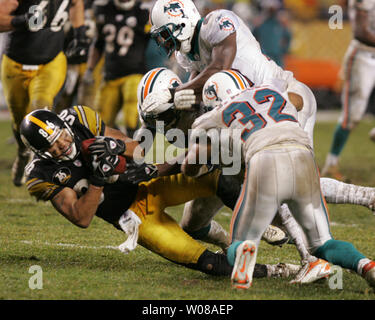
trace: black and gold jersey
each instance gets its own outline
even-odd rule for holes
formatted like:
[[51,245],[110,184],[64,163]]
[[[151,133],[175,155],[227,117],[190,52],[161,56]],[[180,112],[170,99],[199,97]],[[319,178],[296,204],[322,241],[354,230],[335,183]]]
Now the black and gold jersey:
[[63,27],[69,16],[69,9],[71,4],[71,0],[23,0],[12,14],[15,15],[30,14],[29,21],[29,26],[30,30],[18,30],[12,31],[7,34],[7,39],[4,53],[9,57],[15,61],[22,64],[35,65],[46,64],[55,58],[59,52],[63,51],[64,39],[64,34]]
[[98,35],[95,44],[98,49],[105,54],[105,80],[111,80],[123,77],[132,74],[141,74],[145,73],[144,53],[149,39],[149,26],[148,22],[149,16],[149,10],[141,7],[141,4],[137,3],[131,10],[120,10],[114,5],[113,0],[102,0],[94,2],[94,9],[97,26]]
[[[78,197],[82,196],[87,190],[89,182],[88,179],[91,172],[89,167],[85,162],[80,153],[74,161],[65,161],[59,162],[52,160],[46,160],[36,156],[34,158],[25,169],[27,180],[26,184],[30,195],[36,197],[37,200],[47,201],[50,200],[64,188],[67,187],[76,191]],[[96,213],[96,215],[113,224],[116,225],[120,216],[127,210],[135,198],[138,187],[130,182],[118,181],[104,186],[101,202]],[[98,113],[87,107],[77,106],[64,110],[58,115],[68,123],[74,134],[75,141],[78,149],[82,141],[100,135],[104,135],[105,126]]]

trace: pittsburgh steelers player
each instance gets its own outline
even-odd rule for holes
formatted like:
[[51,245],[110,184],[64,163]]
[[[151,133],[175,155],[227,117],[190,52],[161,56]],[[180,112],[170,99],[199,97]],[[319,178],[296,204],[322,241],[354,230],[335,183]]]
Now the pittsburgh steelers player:
[[138,124],[138,119],[136,95],[138,84],[145,72],[144,54],[149,38],[149,31],[150,27],[148,23],[149,15],[149,9],[143,8],[142,4],[133,0],[103,0],[105,1],[94,1],[94,8],[97,32],[97,36],[90,49],[87,66],[87,70],[84,76],[84,81],[87,83],[93,82],[93,70],[104,54],[104,76],[95,99],[94,109],[98,111],[107,125],[114,127],[117,115],[122,110],[124,118],[124,123],[128,136],[132,135]]
[[[46,107],[51,108],[55,97],[64,83],[66,72],[66,57],[63,52],[64,35],[63,26],[69,18],[74,28],[74,38],[69,47],[67,54],[71,56],[79,56],[84,54],[87,49],[84,24],[84,9],[83,0],[35,0],[29,1],[21,0],[13,1],[2,1],[1,7],[7,9],[0,12],[0,32],[8,32],[1,68],[1,79],[3,86],[5,99],[12,117],[12,128],[18,146],[17,155],[12,168],[12,179],[15,186],[21,186],[25,166],[29,159],[29,155],[19,136],[19,126],[25,115],[33,109]],[[13,7],[8,4],[13,2]]]
[[[123,174],[114,174],[121,155],[127,158],[130,163],[141,156],[137,151],[138,142],[129,138],[120,131],[106,126],[97,112],[84,106],[77,106],[64,110],[58,115],[51,111],[44,109],[36,110],[26,115],[20,126],[21,139],[35,154],[34,159],[26,166],[27,188],[30,194],[38,200],[51,201],[55,209],[74,224],[82,228],[87,228],[95,215],[123,230],[120,220],[125,212],[136,217],[140,223],[134,232],[139,234],[137,240],[139,244],[173,262],[213,275],[229,275],[231,271],[225,255],[212,253],[185,233],[173,219],[164,211],[165,207],[178,205],[197,197],[214,195],[217,187],[218,171],[195,179],[180,174],[168,175],[180,170],[179,166],[163,164],[157,166],[142,164],[137,166],[136,175],[141,176],[141,180],[149,180],[138,185],[130,181],[127,171]],[[285,276],[297,271],[298,267],[291,265],[274,266],[264,265],[256,265],[255,277],[276,276]],[[94,139],[88,149],[90,153],[81,148],[86,139]]]

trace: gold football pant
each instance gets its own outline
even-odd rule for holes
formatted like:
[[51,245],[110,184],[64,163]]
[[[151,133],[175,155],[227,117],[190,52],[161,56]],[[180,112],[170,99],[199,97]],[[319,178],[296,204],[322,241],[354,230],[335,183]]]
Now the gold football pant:
[[11,59],[7,56],[3,55],[1,71],[1,79],[3,86],[5,99],[12,117],[14,130],[18,133],[20,124],[25,115],[35,109],[47,107],[51,109],[53,105],[54,99],[61,88],[65,80],[67,64],[66,57],[61,51],[52,61],[44,65],[30,66],[21,64]]
[[95,100],[95,110],[98,111],[104,122],[110,127],[114,127],[116,118],[119,111],[122,109],[124,117],[124,121],[125,127],[131,130],[136,130],[138,122],[137,99],[137,88],[139,83],[143,76],[140,74],[133,74],[118,79],[102,82]]
[[163,210],[167,207],[179,205],[196,198],[211,196],[215,194],[220,171],[216,170],[210,174],[205,175],[196,179],[181,174],[157,178],[145,183],[140,184],[137,196],[130,209],[138,215],[142,222],[139,228],[139,236],[138,243],[148,249],[174,262],[184,264],[196,264],[199,258],[206,249],[205,247],[185,233],[176,221]]

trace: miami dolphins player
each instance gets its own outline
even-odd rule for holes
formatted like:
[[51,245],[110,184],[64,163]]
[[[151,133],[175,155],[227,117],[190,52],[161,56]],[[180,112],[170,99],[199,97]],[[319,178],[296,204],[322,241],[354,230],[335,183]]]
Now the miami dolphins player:
[[[305,234],[309,252],[320,258],[355,272],[367,280],[370,286],[375,287],[375,262],[369,259],[357,250],[351,243],[333,239],[329,225],[326,206],[321,194],[319,176],[308,134],[302,129],[297,119],[297,110],[289,101],[285,86],[277,79],[265,85],[246,89],[226,100],[219,106],[198,118],[193,125],[194,130],[229,132],[233,144],[240,143],[246,170],[244,181],[233,215],[231,225],[232,243],[228,250],[228,261],[234,266],[231,278],[233,288],[248,289],[252,284],[252,275],[256,259],[259,243],[262,233],[274,218],[277,210],[284,203],[288,203],[294,216]],[[184,174],[195,175],[197,159],[200,149],[208,147],[198,142],[191,147],[182,165]],[[239,139],[233,137],[238,131]]]

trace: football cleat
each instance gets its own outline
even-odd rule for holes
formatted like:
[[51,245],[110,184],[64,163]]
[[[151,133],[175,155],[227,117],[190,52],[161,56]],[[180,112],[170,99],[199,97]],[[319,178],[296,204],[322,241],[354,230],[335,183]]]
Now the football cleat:
[[279,263],[275,265],[266,265],[267,267],[267,277],[270,278],[288,278],[288,277],[297,275],[301,268],[301,266],[299,265],[284,263]]
[[287,242],[288,242],[289,238],[284,231],[283,232],[280,228],[270,225],[268,227],[262,236],[262,240],[266,241],[268,244],[281,246]]
[[24,170],[30,158],[30,153],[26,151],[22,153],[18,153],[18,154],[13,164],[12,169],[11,171],[13,184],[18,187],[22,186],[24,183]]
[[375,289],[375,263],[374,261],[370,261],[365,265],[364,266],[362,270],[362,276],[368,283],[371,287]]
[[231,283],[233,288],[242,289],[248,289],[252,284],[253,273],[255,265],[257,252],[256,250],[256,246],[254,242],[249,240],[245,240],[237,247],[236,252],[236,258],[231,277]]
[[299,283],[300,284],[311,283],[316,281],[320,279],[327,278],[331,274],[331,270],[330,266],[328,262],[322,259],[316,259],[316,260],[309,262],[304,263],[301,269],[293,280],[290,281],[291,284]]
[[349,181],[340,171],[338,165],[325,165],[322,170],[321,172],[321,176],[324,177],[332,178],[337,180],[345,182],[349,182]]

